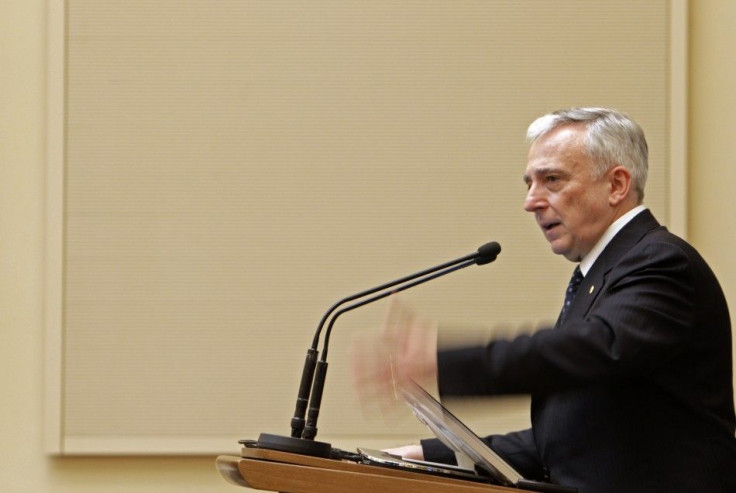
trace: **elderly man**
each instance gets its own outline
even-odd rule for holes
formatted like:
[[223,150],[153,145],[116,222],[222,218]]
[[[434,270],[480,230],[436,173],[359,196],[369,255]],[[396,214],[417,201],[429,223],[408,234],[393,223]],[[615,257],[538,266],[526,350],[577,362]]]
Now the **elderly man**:
[[[647,145],[642,130],[633,120],[616,111],[598,108],[576,108],[545,115],[529,125],[528,138],[531,143],[524,180],[528,188],[524,208],[532,214],[554,252],[578,264],[569,285],[557,325],[509,340],[497,339],[484,346],[471,346],[437,351],[434,335],[409,321],[401,332],[391,357],[393,379],[437,380],[441,397],[530,393],[532,429],[484,439],[489,445],[527,477],[579,488],[579,492],[736,492],[736,449],[730,320],[726,302],[716,277],[693,247],[667,231],[642,204],[647,173]],[[453,454],[436,440],[425,440],[420,444],[393,450],[407,456],[451,463]]]

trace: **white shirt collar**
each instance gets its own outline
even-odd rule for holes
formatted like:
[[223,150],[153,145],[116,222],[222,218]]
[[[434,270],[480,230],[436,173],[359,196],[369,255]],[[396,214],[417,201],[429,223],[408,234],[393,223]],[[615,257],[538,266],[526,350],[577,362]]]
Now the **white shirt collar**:
[[584,276],[586,275],[599,256],[608,244],[618,232],[638,214],[647,209],[644,205],[639,205],[626,213],[609,226],[602,236],[591,250],[581,261],[579,265],[581,271]]

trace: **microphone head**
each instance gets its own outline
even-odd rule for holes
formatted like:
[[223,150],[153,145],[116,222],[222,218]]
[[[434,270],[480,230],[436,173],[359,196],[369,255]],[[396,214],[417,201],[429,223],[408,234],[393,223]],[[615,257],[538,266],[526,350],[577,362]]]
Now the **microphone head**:
[[475,261],[476,265],[484,265],[490,263],[494,261],[501,250],[499,243],[495,242],[490,242],[485,244],[478,248],[478,252]]

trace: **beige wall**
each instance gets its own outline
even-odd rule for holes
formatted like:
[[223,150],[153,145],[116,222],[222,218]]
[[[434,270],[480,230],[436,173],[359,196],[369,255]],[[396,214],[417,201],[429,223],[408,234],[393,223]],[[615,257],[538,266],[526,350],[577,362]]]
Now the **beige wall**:
[[689,238],[708,260],[718,275],[726,292],[732,313],[736,312],[736,223],[728,207],[736,178],[736,121],[736,57],[733,48],[736,44],[736,3],[728,0],[692,0],[690,9],[689,78],[689,191]]
[[[4,491],[75,491],[236,491],[215,473],[213,458],[86,458],[52,459],[44,456],[42,444],[43,403],[43,262],[45,47],[45,3],[41,0],[3,0],[0,4],[0,331],[2,337],[0,348],[0,442],[2,446],[0,461],[0,485]],[[736,69],[732,48],[736,43],[736,3],[729,0],[707,1],[691,1],[690,53],[689,238],[704,254],[720,277],[732,308],[736,311],[736,263],[733,252],[736,241],[736,223],[725,209],[732,185],[736,181],[736,170],[730,161],[736,154],[735,125],[731,116],[736,114]]]

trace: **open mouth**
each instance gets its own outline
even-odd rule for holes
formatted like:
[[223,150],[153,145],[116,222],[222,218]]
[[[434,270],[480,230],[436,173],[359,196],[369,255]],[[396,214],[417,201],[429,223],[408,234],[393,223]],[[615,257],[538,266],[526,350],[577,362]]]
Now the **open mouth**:
[[549,222],[551,223],[546,223],[541,225],[541,226],[544,231],[548,231],[562,223],[559,222]]

